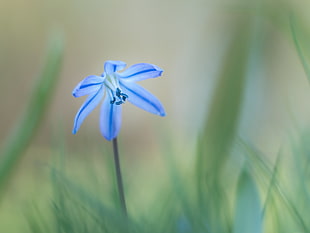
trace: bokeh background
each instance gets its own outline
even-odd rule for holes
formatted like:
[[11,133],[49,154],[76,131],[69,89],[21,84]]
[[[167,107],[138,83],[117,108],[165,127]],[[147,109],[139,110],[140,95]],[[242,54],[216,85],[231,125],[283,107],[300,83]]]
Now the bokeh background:
[[[151,141],[155,125],[164,129],[168,128],[187,141],[196,136],[207,107],[226,47],[231,37],[236,17],[258,9],[254,1],[138,1],[29,1],[2,1],[1,6],[1,94],[2,120],[0,134],[2,142],[21,113],[43,64],[48,38],[54,29],[62,31],[65,39],[65,55],[62,72],[55,96],[44,123],[34,144],[39,145],[49,144],[49,137],[55,126],[62,122],[67,138],[73,142],[85,134],[92,134],[101,141],[98,129],[98,112],[90,115],[77,136],[70,135],[74,115],[84,100],[72,98],[71,93],[74,86],[88,74],[101,74],[104,60],[123,60],[129,65],[141,62],[146,62],[156,64],[165,70],[162,79],[143,82],[142,85],[159,97],[166,107],[167,117],[163,119],[143,113],[126,103],[123,128],[121,136],[133,144],[140,140]],[[262,17],[262,35],[260,35],[264,59],[258,71],[247,80],[248,90],[245,106],[242,131],[248,136],[259,138],[261,144],[276,145],[269,140],[275,135],[282,134],[291,125],[287,122],[296,117],[286,113],[293,112],[301,123],[308,120],[310,110],[304,107],[308,99],[307,80],[286,27],[287,21],[286,15],[291,11],[301,16],[306,24],[308,21],[306,1],[280,1],[260,2],[265,11]],[[133,133],[140,139],[136,140],[131,137]]]
[[[163,77],[141,82],[141,84],[159,98],[165,107],[168,116],[162,118],[146,113],[129,104],[124,104],[123,123],[120,135],[122,153],[131,155],[124,160],[133,163],[138,170],[151,169],[149,176],[153,177],[156,171],[161,171],[162,162],[159,155],[163,144],[171,144],[180,151],[194,151],[197,137],[201,131],[218,78],[227,49],[233,37],[236,28],[243,16],[258,12],[259,32],[256,36],[259,41],[261,59],[257,62],[255,68],[248,71],[238,134],[271,156],[276,154],[291,132],[297,128],[302,129],[308,127],[310,118],[309,91],[309,82],[294,44],[289,25],[290,14],[296,16],[301,28],[308,29],[310,21],[308,11],[310,3],[306,1],[284,0],[255,1],[169,0],[110,0],[74,1],[46,0],[8,1],[2,0],[0,4],[0,105],[1,109],[0,142],[4,142],[25,110],[27,102],[44,64],[49,38],[55,31],[64,37],[64,58],[60,77],[44,118],[22,161],[19,165],[18,172],[10,184],[11,199],[27,199],[23,193],[32,192],[38,185],[30,185],[25,180],[38,180],[48,165],[53,153],[53,145],[63,141],[72,156],[85,157],[100,153],[90,148],[111,146],[101,136],[98,127],[99,113],[98,109],[91,113],[76,136],[71,134],[75,113],[83,102],[84,98],[75,99],[70,92],[80,80],[89,75],[102,73],[104,60],[124,60],[129,66],[137,63],[144,62],[156,64],[164,70]],[[180,153],[180,161],[190,161],[191,154]],[[16,206],[13,211],[0,214],[6,216],[15,216],[18,211]],[[9,199],[6,210],[13,203]],[[142,164],[148,164],[148,168],[141,168]]]

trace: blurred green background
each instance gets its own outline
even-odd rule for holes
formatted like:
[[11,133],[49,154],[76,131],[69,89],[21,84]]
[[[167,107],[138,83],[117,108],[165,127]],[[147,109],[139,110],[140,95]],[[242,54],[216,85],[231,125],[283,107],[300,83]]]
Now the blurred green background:
[[[0,139],[3,147],[8,136],[27,110],[28,102],[47,59],[49,41],[57,34],[64,50],[59,77],[43,118],[39,127],[14,171],[14,175],[6,189],[0,210],[0,232],[21,232],[24,211],[31,196],[41,200],[49,188],[46,181],[51,163],[62,153],[69,157],[69,173],[84,173],[88,162],[97,165],[100,173],[101,153],[111,146],[100,134],[98,127],[99,113],[97,109],[88,116],[77,135],[71,135],[74,116],[84,99],[74,99],[70,93],[77,83],[88,75],[102,73],[104,60],[121,60],[130,65],[142,62],[156,64],[164,70],[163,77],[140,83],[158,97],[166,108],[167,116],[162,118],[144,112],[129,104],[124,105],[122,130],[120,136],[121,151],[127,182],[133,182],[131,189],[143,188],[148,195],[141,191],[132,200],[152,199],[152,192],[168,179],[163,151],[172,150],[177,157],[177,166],[186,167],[193,165],[198,135],[203,135],[205,128],[209,133],[206,138],[218,131],[216,120],[221,114],[221,110],[213,115],[210,111],[217,101],[211,98],[223,96],[231,90],[240,93],[240,101],[235,103],[232,96],[232,103],[219,101],[219,108],[226,108],[224,119],[236,118],[236,123],[229,131],[246,140],[266,154],[272,162],[293,131],[309,128],[310,110],[309,102],[310,96],[307,66],[310,52],[308,43],[310,36],[309,2],[289,0],[249,1],[227,1],[195,0],[191,1],[163,0],[81,1],[18,0],[1,2],[0,15],[0,98],[1,110]],[[230,67],[242,66],[243,80],[234,82],[235,75]],[[243,57],[241,45],[247,44]],[[220,79],[225,84],[221,90]]]
[[[5,137],[22,111],[35,80],[43,64],[44,51],[49,36],[54,29],[63,31],[65,42],[65,54],[62,72],[53,101],[35,144],[40,145],[49,144],[48,136],[61,120],[64,124],[66,135],[71,143],[83,136],[80,132],[75,138],[70,135],[73,117],[83,100],[73,98],[70,94],[75,84],[89,74],[101,74],[104,61],[108,59],[123,60],[129,65],[141,62],[155,63],[165,71],[162,79],[142,84],[160,98],[165,104],[168,114],[168,118],[160,119],[136,110],[133,106],[126,105],[122,137],[129,141],[133,132],[141,140],[152,136],[154,124],[164,125],[186,138],[193,138],[202,123],[203,115],[207,110],[207,106],[226,47],[231,37],[236,18],[255,12],[258,8],[262,8],[262,30],[260,36],[263,60],[249,79],[242,128],[242,132],[248,136],[258,138],[262,145],[273,144],[264,135],[281,135],[289,127],[288,122],[292,117],[286,111],[293,112],[302,123],[309,117],[309,109],[304,107],[308,98],[307,82],[288,30],[288,14],[293,13],[299,15],[305,28],[308,24],[308,2],[302,1],[172,1],[29,1],[2,1],[1,8],[1,94],[2,119],[1,128],[1,140]],[[92,113],[81,129],[101,140],[97,129],[98,114]]]

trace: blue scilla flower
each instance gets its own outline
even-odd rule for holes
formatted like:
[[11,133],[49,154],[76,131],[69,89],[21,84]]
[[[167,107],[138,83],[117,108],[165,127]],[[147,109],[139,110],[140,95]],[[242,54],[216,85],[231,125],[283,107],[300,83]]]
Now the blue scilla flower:
[[119,61],[106,61],[104,65],[104,73],[100,76],[92,75],[87,77],[78,84],[74,89],[72,93],[74,97],[78,97],[88,95],[88,97],[75,116],[74,125],[72,132],[74,135],[78,131],[83,121],[94,108],[104,99],[101,106],[100,117],[100,130],[102,134],[107,140],[111,140],[118,136],[121,126],[121,119],[122,105],[127,100],[131,103],[151,113],[161,116],[165,116],[165,111],[159,100],[153,95],[136,83],[135,82],[151,78],[155,78],[162,75],[163,70],[156,66],[151,64],[143,63],[136,64],[130,67],[121,73],[117,72],[125,68],[126,63]]

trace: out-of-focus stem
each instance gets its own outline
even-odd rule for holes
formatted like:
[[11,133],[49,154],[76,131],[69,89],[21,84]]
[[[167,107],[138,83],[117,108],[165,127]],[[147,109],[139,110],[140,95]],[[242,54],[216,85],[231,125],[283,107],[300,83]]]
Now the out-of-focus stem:
[[126,217],[127,217],[127,210],[125,198],[123,184],[121,171],[119,157],[118,146],[117,142],[117,138],[114,138],[112,142],[113,144],[114,160],[115,168],[117,183],[118,190],[120,201],[121,206]]

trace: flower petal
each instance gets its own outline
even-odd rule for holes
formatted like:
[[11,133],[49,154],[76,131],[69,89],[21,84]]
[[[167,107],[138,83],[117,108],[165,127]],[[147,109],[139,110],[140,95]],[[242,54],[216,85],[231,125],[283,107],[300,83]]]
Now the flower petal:
[[131,103],[144,110],[157,115],[164,116],[166,115],[165,112],[164,108],[160,102],[156,97],[136,83],[130,82],[124,80],[120,80],[120,84],[122,89],[122,92],[128,95],[128,101]]
[[78,97],[95,93],[96,92],[100,89],[102,82],[103,84],[104,78],[105,77],[95,76],[97,75],[92,75],[87,77],[83,80],[76,86],[72,92],[72,94],[74,97]]
[[101,107],[100,118],[100,130],[102,134],[107,140],[111,140],[118,136],[121,126],[121,115],[122,109],[121,105],[111,104],[111,99],[109,95],[106,95],[105,99]]
[[84,103],[80,108],[75,117],[74,124],[72,132],[74,135],[78,131],[81,125],[84,120],[95,107],[99,104],[102,99],[104,95],[104,87],[103,87],[97,91],[97,92],[93,94],[88,96],[88,97]]
[[126,63],[121,61],[113,61],[109,60],[111,61],[106,61],[104,64],[104,70],[107,74],[111,74],[117,71],[121,70],[126,67]]
[[143,80],[151,78],[155,78],[161,75],[163,71],[162,69],[152,64],[144,63],[138,63],[140,64],[136,64],[130,67],[123,72],[121,73],[119,73],[120,78],[127,79],[134,82]]

